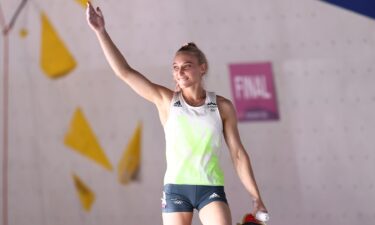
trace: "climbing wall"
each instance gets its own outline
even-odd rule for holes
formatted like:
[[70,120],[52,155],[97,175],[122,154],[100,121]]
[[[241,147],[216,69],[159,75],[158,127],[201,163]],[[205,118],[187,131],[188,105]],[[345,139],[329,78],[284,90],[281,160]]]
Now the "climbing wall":
[[[149,1],[142,0],[132,1],[97,0],[92,3],[100,6],[105,16],[107,29],[112,38],[132,66],[156,83],[174,88],[171,66],[175,51],[184,43],[194,41],[206,54],[210,63],[210,70],[205,80],[206,88],[233,100],[230,78],[230,64],[266,63],[271,65],[279,119],[267,121],[240,121],[239,126],[242,141],[249,155],[262,196],[271,216],[270,225],[297,224],[351,224],[372,225],[375,220],[375,186],[374,167],[375,88],[375,21],[369,16],[322,1],[305,0],[264,1],[260,0],[218,1],[173,1],[169,0]],[[29,0],[21,9],[10,32],[0,39],[1,63],[0,95],[1,101],[1,203],[0,217],[2,225],[46,224],[162,224],[160,203],[165,167],[165,147],[163,130],[155,107],[137,95],[114,75],[104,57],[94,33],[88,27],[85,18],[84,1]],[[233,223],[240,222],[243,215],[251,210],[251,199],[235,173],[227,150],[224,146],[221,158],[226,177],[225,187],[232,213]],[[1,26],[9,24],[21,1],[1,1]],[[200,224],[199,217],[195,214],[193,224]]]

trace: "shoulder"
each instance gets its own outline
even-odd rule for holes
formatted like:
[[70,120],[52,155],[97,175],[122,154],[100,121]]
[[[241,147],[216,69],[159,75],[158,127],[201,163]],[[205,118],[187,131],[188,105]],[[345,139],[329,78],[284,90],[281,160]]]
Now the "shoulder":
[[231,100],[228,99],[222,96],[218,95],[217,96],[217,103],[220,113],[221,116],[223,120],[224,120],[229,117],[235,116],[236,115],[234,106]]
[[218,95],[216,95],[217,104],[220,106],[229,107],[227,106],[233,105],[231,101],[231,100],[228,99],[222,96]]

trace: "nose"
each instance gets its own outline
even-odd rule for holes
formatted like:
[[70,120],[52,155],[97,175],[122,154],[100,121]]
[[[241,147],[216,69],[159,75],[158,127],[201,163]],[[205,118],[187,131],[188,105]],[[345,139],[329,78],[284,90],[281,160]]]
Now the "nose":
[[184,72],[183,68],[178,68],[176,71],[176,75],[178,75],[179,76],[184,74]]

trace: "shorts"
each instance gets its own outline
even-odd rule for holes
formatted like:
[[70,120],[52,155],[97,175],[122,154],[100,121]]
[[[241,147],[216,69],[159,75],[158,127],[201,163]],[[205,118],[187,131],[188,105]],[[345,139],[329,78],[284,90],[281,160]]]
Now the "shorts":
[[163,213],[176,212],[193,212],[194,209],[197,209],[198,211],[208,204],[215,201],[220,201],[224,202],[228,204],[224,190],[223,186],[192,185],[167,184],[164,187],[162,202],[162,209]]

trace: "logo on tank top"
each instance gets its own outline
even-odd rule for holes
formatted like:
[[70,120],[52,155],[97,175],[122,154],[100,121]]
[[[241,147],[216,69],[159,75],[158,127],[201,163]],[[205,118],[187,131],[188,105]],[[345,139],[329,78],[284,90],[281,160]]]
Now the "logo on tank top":
[[207,102],[207,107],[211,110],[209,111],[213,111],[212,112],[216,110],[217,106],[217,104],[213,102],[209,102],[208,104]]
[[179,99],[177,102],[175,102],[173,106],[176,107],[182,107],[182,105]]

